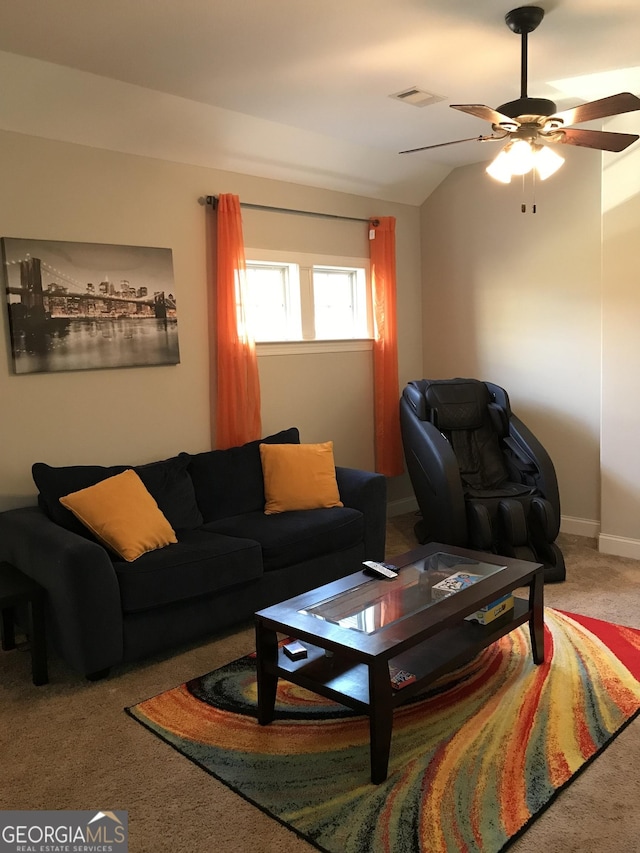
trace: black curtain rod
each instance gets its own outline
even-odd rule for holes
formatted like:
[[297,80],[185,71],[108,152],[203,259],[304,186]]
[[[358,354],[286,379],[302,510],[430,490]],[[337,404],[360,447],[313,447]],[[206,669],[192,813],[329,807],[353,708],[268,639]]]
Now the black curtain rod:
[[[366,223],[371,223],[375,226],[379,225],[379,220],[375,219],[369,219],[317,212],[254,204],[241,202],[240,205],[243,208],[307,216],[330,219],[354,221]],[[205,196],[205,204],[210,205],[215,208],[217,201],[217,196],[211,195]]]

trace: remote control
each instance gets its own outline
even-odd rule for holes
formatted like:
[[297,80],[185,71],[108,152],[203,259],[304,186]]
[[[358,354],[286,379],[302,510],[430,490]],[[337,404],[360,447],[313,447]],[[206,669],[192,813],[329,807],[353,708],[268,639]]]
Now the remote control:
[[367,568],[363,571],[374,576],[390,580],[394,579],[398,576],[398,572],[390,565],[373,561],[364,561],[363,565]]

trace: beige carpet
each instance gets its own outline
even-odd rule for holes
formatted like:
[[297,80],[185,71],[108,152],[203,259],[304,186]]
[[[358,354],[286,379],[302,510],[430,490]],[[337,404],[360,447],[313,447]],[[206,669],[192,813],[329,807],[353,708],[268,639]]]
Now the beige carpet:
[[[250,625],[164,658],[117,669],[103,682],[88,683],[50,656],[50,685],[37,688],[31,684],[28,651],[0,652],[0,809],[123,809],[129,812],[130,852],[135,853],[184,853],[198,850],[207,853],[308,853],[314,849],[162,743],[125,714],[122,709],[253,650],[253,629]],[[610,853],[640,853],[640,719],[629,726],[559,798],[511,849],[516,853]],[[546,587],[546,601],[550,606],[640,628],[640,562],[598,554],[593,540],[563,535],[559,540],[567,561],[568,581]],[[413,517],[404,515],[389,523],[387,558],[416,546],[412,531]]]

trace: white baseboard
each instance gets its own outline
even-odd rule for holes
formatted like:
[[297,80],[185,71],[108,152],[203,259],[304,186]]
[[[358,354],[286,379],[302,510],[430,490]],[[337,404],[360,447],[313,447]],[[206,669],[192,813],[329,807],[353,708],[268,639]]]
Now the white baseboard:
[[592,538],[597,538],[600,533],[600,521],[572,517],[562,515],[561,520],[560,529],[562,533],[577,535]]
[[601,553],[640,560],[640,541],[638,540],[606,534],[601,534],[598,538],[598,549]]
[[400,499],[392,501],[387,504],[387,516],[388,518],[409,513],[416,512],[418,509],[418,505],[416,500],[413,496],[408,498]]

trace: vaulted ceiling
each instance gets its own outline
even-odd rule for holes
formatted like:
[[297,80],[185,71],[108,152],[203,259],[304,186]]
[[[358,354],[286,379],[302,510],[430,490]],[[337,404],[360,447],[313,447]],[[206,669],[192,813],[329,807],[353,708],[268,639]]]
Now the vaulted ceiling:
[[[281,0],[53,0],[0,0],[0,128],[30,134],[419,205],[453,167],[494,157],[495,143],[472,142],[401,156],[399,150],[489,133],[486,122],[449,108],[452,103],[479,103],[495,107],[520,95],[520,38],[508,30],[503,16],[518,3],[498,0]],[[636,0],[539,0],[546,17],[529,39],[529,95],[553,99],[561,109],[623,90],[640,94],[640,16]],[[389,97],[414,87],[438,97],[432,105],[418,106]]]

